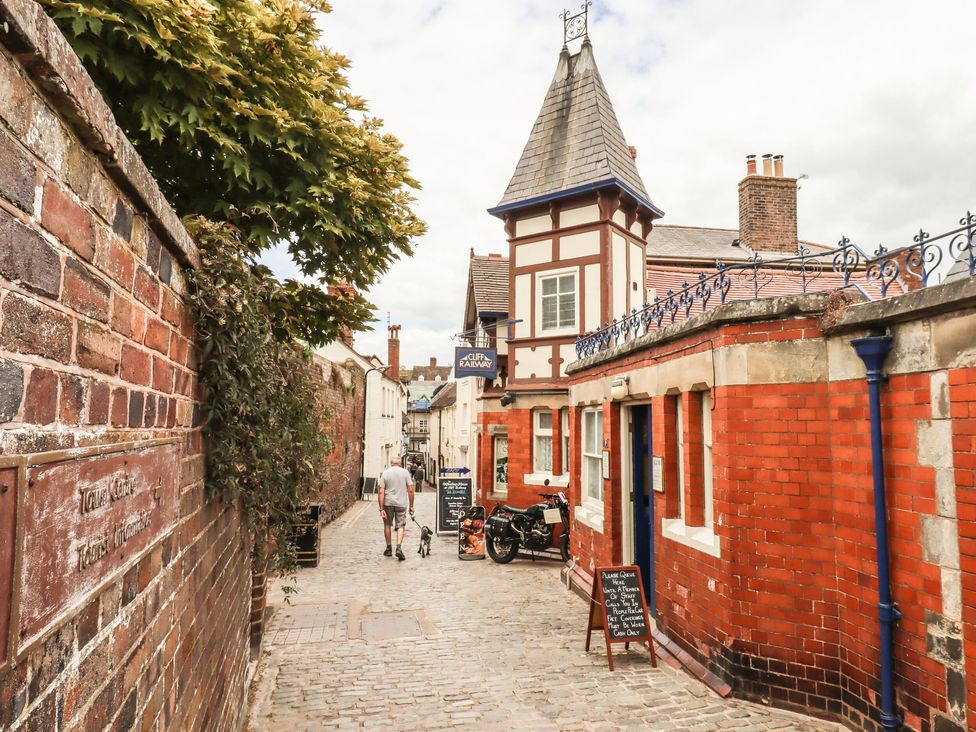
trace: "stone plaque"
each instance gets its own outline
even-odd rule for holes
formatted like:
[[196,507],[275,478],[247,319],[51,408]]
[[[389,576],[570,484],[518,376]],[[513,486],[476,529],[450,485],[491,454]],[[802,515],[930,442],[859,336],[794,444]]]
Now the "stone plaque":
[[178,439],[147,442],[33,456],[26,461],[26,482],[20,487],[23,533],[20,559],[16,646],[21,654],[71,613],[82,608],[98,590],[132,566],[144,553],[175,527],[179,514],[180,445]]

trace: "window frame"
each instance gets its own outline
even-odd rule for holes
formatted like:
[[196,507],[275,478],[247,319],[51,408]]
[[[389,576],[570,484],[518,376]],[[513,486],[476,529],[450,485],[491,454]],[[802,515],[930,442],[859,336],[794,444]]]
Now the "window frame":
[[[580,276],[578,266],[556,270],[548,270],[537,273],[535,282],[536,294],[537,331],[541,334],[554,335],[579,332],[580,314]],[[573,301],[573,320],[571,324],[565,325],[560,324],[561,297],[572,295]],[[549,327],[545,327],[543,308],[544,299],[556,297],[556,325]],[[572,276],[573,280],[572,290],[564,293],[560,291],[559,279]],[[554,279],[557,281],[555,294],[543,295],[544,282]]]
[[[605,495],[605,489],[603,475],[603,411],[602,407],[584,409],[581,415],[580,443],[581,465],[581,504],[597,505],[602,507]],[[591,491],[591,481],[599,487],[599,496],[594,496]],[[588,450],[594,445],[587,443],[589,438],[590,443],[595,440],[596,449],[594,453]],[[591,423],[591,418],[595,418],[595,425]],[[595,426],[595,432],[591,434],[590,430]],[[594,482],[592,472],[597,474]]]
[[[494,435],[492,445],[492,462],[493,466],[492,485],[492,491],[494,495],[503,496],[507,497],[508,493],[508,435]],[[505,472],[506,478],[503,489],[498,488],[501,484],[497,481],[498,472],[498,463],[499,459],[498,452],[499,441],[504,441],[505,445],[505,455],[506,465]]]
[[[551,410],[539,409],[532,412],[532,458],[533,474],[540,475],[552,475],[553,446],[553,414]],[[549,456],[548,467],[539,465],[539,460],[540,451],[539,448],[539,440],[549,440],[548,458]],[[548,428],[541,427],[539,423],[541,415],[549,415],[550,423]]]
[[571,447],[570,443],[569,426],[569,407],[564,407],[559,410],[560,418],[560,423],[561,471],[563,475],[568,475],[570,471],[570,451]]

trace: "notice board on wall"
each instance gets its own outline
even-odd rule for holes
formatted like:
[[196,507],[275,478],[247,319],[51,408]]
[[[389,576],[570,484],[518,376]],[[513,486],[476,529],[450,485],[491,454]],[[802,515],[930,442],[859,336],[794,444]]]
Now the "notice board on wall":
[[628,649],[631,642],[646,644],[650,654],[652,666],[657,667],[646,600],[639,566],[628,565],[598,568],[594,575],[585,649],[589,652],[592,631],[602,629],[604,633],[610,671],[614,670],[611,643],[624,643]]
[[437,480],[436,523],[436,530],[438,534],[458,533],[460,522],[459,518],[463,511],[472,505],[472,482],[470,478],[448,478],[442,477]]

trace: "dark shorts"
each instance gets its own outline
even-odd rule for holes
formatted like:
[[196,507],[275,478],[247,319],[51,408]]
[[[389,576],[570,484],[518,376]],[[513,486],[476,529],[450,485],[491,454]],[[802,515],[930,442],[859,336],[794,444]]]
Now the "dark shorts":
[[384,509],[386,513],[386,517],[384,520],[384,524],[388,526],[393,524],[394,518],[395,516],[395,528],[398,529],[405,528],[406,522],[407,509],[405,508],[386,505]]

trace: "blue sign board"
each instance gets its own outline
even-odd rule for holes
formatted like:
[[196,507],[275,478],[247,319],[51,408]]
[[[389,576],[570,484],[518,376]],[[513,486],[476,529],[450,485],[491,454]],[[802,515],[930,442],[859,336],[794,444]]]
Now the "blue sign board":
[[483,377],[490,379],[496,379],[498,368],[497,349],[485,348],[455,347],[455,353],[454,378],[461,378],[470,376]]

